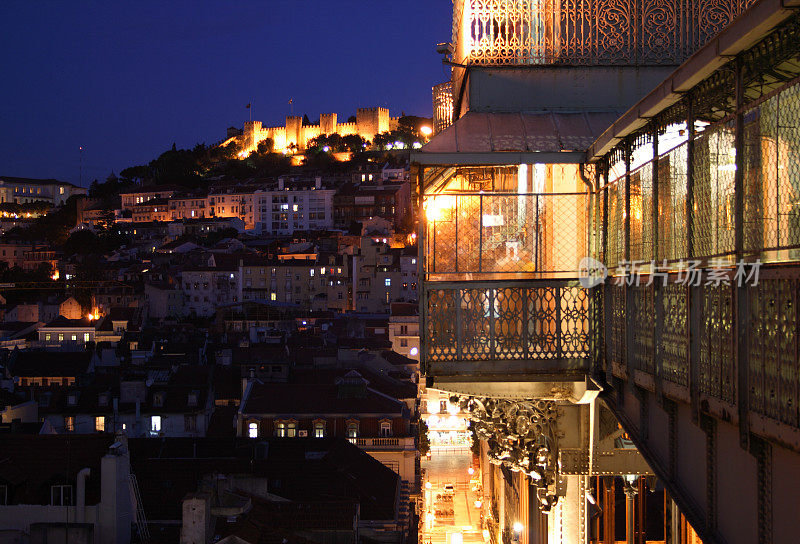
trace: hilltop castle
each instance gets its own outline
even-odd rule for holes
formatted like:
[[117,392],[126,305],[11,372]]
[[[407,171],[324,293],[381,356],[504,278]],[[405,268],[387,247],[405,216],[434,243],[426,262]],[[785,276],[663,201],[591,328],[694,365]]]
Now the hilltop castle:
[[319,125],[303,125],[303,118],[299,116],[287,116],[284,127],[263,127],[261,121],[245,121],[243,131],[233,127],[228,129],[228,138],[222,145],[227,145],[234,141],[239,142],[242,148],[242,154],[248,154],[257,147],[260,142],[268,138],[272,139],[275,151],[282,152],[296,146],[298,152],[306,149],[308,141],[320,135],[337,133],[342,136],[356,134],[370,141],[378,134],[396,129],[398,124],[398,117],[390,117],[387,107],[358,108],[355,122],[339,123],[337,113],[321,114]]

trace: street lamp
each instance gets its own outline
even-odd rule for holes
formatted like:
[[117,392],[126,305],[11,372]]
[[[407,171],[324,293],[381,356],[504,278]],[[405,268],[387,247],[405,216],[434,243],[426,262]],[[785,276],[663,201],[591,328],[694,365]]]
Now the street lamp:
[[467,471],[469,475],[473,475],[475,472],[475,471],[473,467],[469,467]]

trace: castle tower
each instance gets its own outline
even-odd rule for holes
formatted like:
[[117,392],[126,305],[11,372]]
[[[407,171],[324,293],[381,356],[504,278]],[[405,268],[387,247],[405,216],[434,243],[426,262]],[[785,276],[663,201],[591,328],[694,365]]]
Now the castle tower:
[[320,134],[332,134],[337,132],[338,118],[336,113],[331,113],[327,114],[320,114]]
[[357,121],[357,128],[358,134],[368,140],[372,140],[376,134],[389,131],[389,112],[388,108],[377,107],[373,108],[359,108],[356,115]]
[[299,150],[305,149],[305,141],[302,137],[302,117],[298,116],[286,116],[286,145],[287,147],[292,143],[296,144]]
[[244,145],[245,149],[249,149],[254,148],[258,144],[260,132],[262,127],[262,121],[245,121],[244,126]]

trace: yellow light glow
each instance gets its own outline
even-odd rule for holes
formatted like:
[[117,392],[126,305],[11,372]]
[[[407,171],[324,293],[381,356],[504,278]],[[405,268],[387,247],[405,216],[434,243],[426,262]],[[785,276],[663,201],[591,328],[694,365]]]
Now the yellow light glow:
[[51,276],[51,279],[54,281],[58,280],[60,276],[60,274],[58,270],[56,269]]
[[430,221],[441,221],[447,218],[447,212],[456,207],[456,197],[452,195],[439,195],[428,199],[426,202],[425,210],[426,218]]
[[425,136],[430,136],[433,132],[431,127],[427,126],[422,126],[420,129],[420,133]]

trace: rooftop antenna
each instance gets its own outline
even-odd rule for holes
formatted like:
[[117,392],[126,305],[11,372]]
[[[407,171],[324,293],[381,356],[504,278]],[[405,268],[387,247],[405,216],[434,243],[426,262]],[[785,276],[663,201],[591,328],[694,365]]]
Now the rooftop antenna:
[[79,186],[83,187],[82,182],[82,150],[83,150],[82,146],[79,146]]

